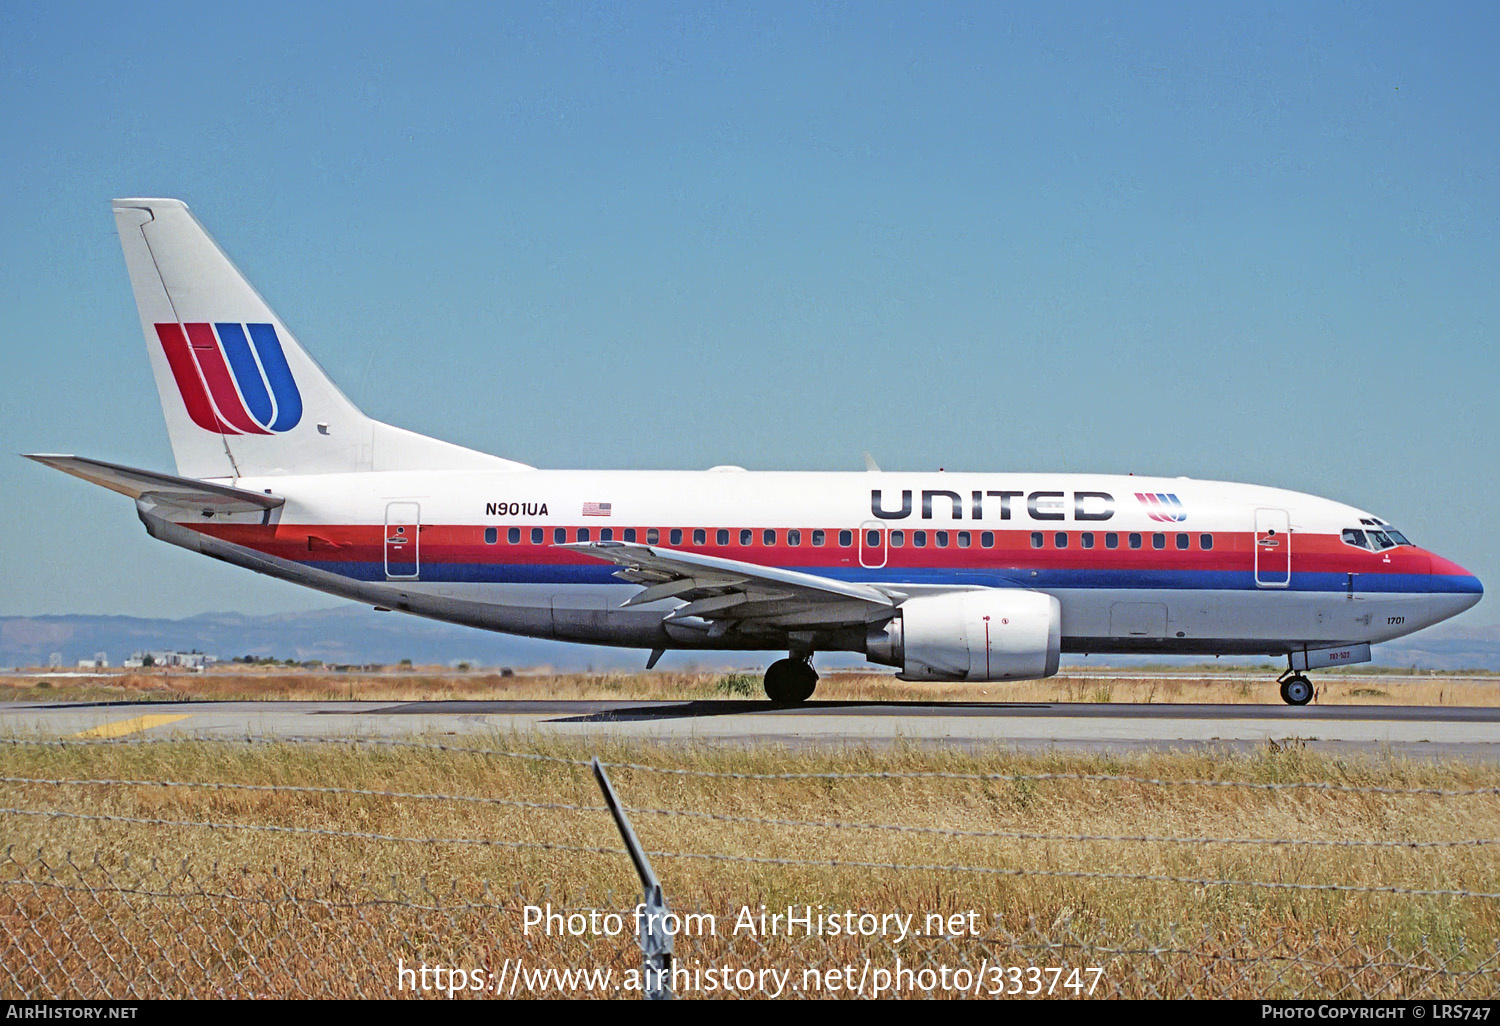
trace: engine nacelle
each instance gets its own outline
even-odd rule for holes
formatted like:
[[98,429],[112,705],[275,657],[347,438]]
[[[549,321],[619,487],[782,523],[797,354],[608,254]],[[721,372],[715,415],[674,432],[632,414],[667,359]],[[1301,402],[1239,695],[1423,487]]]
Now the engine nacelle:
[[982,681],[1039,679],[1058,672],[1061,636],[1059,600],[1049,595],[1033,591],[988,589],[945,593],[908,599],[898,609],[897,616],[881,627],[870,629],[865,644],[869,660],[900,668],[899,679],[914,681]]

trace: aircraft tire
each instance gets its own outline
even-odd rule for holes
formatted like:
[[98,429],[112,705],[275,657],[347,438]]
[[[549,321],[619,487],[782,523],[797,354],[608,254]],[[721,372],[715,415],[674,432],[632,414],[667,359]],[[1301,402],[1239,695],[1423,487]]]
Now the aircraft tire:
[[1306,705],[1312,699],[1314,690],[1310,680],[1304,675],[1298,674],[1283,681],[1280,686],[1281,697],[1288,705],[1301,706]]
[[806,701],[814,692],[819,677],[808,661],[788,658],[775,661],[766,671],[764,685],[767,696],[773,705],[782,706],[796,705]]

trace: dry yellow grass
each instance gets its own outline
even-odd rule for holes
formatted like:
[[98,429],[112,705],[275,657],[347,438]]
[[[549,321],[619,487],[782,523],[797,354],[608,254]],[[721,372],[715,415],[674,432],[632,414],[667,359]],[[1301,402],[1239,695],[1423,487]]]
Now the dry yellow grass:
[[[525,673],[508,676],[493,672],[458,672],[437,668],[385,673],[340,673],[302,669],[225,667],[207,674],[146,670],[105,673],[83,677],[0,677],[0,701],[349,700],[402,701],[456,699],[656,700],[764,698],[757,672]],[[1062,674],[1046,680],[1009,683],[914,684],[900,681],[890,674],[861,671],[827,671],[818,684],[816,701],[1080,702],[1281,704],[1273,669],[1226,670],[1231,680],[1193,670],[1163,671],[1129,669],[1116,672],[1130,679],[1103,679],[1098,671]],[[1331,673],[1315,675],[1318,704],[1457,706],[1500,706],[1500,678],[1405,674],[1353,675]]]
[[[810,966],[926,957],[973,967],[989,956],[1071,965],[1108,961],[1107,993],[1235,996],[1492,993],[1500,948],[1500,901],[1484,898],[1122,879],[1128,876],[1500,893],[1500,865],[1494,845],[1411,846],[1415,843],[1500,838],[1500,798],[1157,784],[1123,780],[1037,779],[1040,773],[1457,790],[1500,788],[1500,767],[1323,757],[1295,748],[1238,755],[1023,755],[906,747],[792,753],[784,750],[519,736],[474,743],[547,758],[518,758],[423,748],[187,742],[0,749],[6,778],[232,783],[450,794],[533,802],[531,806],[288,791],[163,787],[156,784],[0,784],[0,806],[193,823],[247,824],[416,838],[489,839],[510,847],[3,815],[11,861],[0,863],[0,963],[26,993],[46,993],[65,971],[70,993],[101,994],[123,985],[100,952],[154,966],[152,993],[369,994],[393,988],[395,958],[494,964],[507,957],[626,967],[637,957],[630,940],[523,937],[519,903],[630,908],[640,891],[623,853],[620,844],[583,759],[605,759],[677,910],[713,912],[726,925],[740,907],[805,905],[878,912],[979,912],[987,937],[957,942],[730,938],[679,939],[678,959]],[[1380,847],[1089,839],[1107,836],[1396,842]],[[851,779],[748,779],[646,772],[625,763],[733,774],[883,773]],[[1020,775],[1021,779],[890,776],[915,773]],[[829,825],[893,824],[929,832]]]

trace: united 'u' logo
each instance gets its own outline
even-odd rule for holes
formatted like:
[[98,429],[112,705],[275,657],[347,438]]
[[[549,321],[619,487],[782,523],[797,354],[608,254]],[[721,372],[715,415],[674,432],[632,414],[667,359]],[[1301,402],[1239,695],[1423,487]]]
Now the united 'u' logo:
[[1187,514],[1177,495],[1170,493],[1134,493],[1139,502],[1147,508],[1148,516],[1154,521],[1176,523],[1184,522],[1187,518]]
[[228,435],[281,433],[295,427],[302,415],[302,401],[273,325],[266,323],[193,322],[184,324],[156,323],[155,328],[190,417],[198,427]]

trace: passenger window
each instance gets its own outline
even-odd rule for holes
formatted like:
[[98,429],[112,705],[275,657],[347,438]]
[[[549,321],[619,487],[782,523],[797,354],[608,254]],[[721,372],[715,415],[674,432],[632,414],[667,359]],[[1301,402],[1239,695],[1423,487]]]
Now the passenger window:
[[564,544],[567,540],[567,530],[564,528],[554,528],[553,537],[554,544]]
[[957,545],[961,548],[967,548],[971,547],[971,534],[967,531],[961,531],[957,533]]
[[912,541],[914,547],[925,547],[927,544],[927,532],[919,530],[912,532]]
[[1118,534],[1113,532],[1107,532],[1105,535],[1105,547],[1109,549],[1117,549],[1119,544]]
[[811,544],[815,546],[823,546],[826,541],[826,533],[822,530],[814,530],[811,534]]
[[542,544],[544,537],[544,533],[543,528],[531,528],[530,537],[531,544]]
[[877,530],[867,530],[865,542],[866,546],[870,548],[877,548],[881,545],[880,538],[880,532]]
[[903,547],[905,542],[905,532],[901,530],[892,530],[889,535],[889,544],[893,547]]
[[669,543],[674,546],[678,546],[682,544],[683,538],[683,529],[671,529],[669,533]]
[[601,528],[599,537],[601,541],[613,541],[613,528]]
[[935,539],[935,543],[937,547],[948,547],[949,543],[949,532],[945,531],[934,531]]
[[508,544],[518,544],[520,541],[520,529],[517,527],[508,528],[507,537]]
[[[847,530],[841,530],[838,535],[838,545],[841,547],[850,547],[852,544],[852,532]],[[878,541],[875,543],[878,545]]]
[[1200,548],[1206,551],[1213,549],[1213,536],[1210,534],[1202,534],[1200,537]]
[[704,545],[706,542],[706,531],[703,529],[694,529],[692,537],[694,545]]
[[744,546],[749,546],[753,544],[753,531],[749,529],[741,529],[739,533],[739,545]]
[[487,527],[484,532],[484,540],[486,544],[492,545],[497,543],[498,539],[498,530],[494,527]]
[[775,529],[763,531],[762,540],[763,545],[768,546],[775,546],[777,539],[777,533]]
[[1178,533],[1176,536],[1176,548],[1180,550],[1185,550],[1189,548],[1189,535],[1185,533]]
[[1166,541],[1164,533],[1153,533],[1152,540],[1153,548],[1159,550],[1165,548]]
[[660,538],[660,531],[656,528],[648,528],[646,534],[646,544],[653,545],[659,544]]
[[1044,538],[1042,532],[1031,532],[1030,539],[1031,547],[1035,549],[1039,549],[1043,547]]
[[793,529],[787,532],[787,544],[790,546],[799,546],[801,543],[801,530]]
[[1091,532],[1083,532],[1080,539],[1082,547],[1086,549],[1093,549],[1095,542],[1095,535]]
[[719,529],[716,533],[716,544],[720,546],[728,546],[730,538],[730,532],[726,529]]
[[579,528],[577,532],[577,542],[588,542],[591,536],[590,529],[588,528]]
[[1069,535],[1065,532],[1056,532],[1054,536],[1054,544],[1057,549],[1064,549],[1068,547],[1069,541]]
[[990,531],[981,532],[981,546],[985,548],[992,548],[994,545],[994,533]]
[[1128,541],[1130,549],[1140,549],[1142,546],[1142,534],[1133,532],[1128,535]]
[[628,543],[635,543],[637,539],[637,532],[635,528],[628,528],[623,530],[623,540]]

